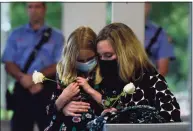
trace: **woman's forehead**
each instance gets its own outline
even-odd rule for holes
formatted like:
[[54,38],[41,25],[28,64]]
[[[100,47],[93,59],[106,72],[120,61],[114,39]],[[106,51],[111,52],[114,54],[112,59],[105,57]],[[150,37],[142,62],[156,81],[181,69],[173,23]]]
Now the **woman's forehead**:
[[99,42],[98,41],[97,48],[97,52],[100,54],[107,53],[105,52],[110,52],[114,53],[114,50],[112,46],[108,40],[103,40]]

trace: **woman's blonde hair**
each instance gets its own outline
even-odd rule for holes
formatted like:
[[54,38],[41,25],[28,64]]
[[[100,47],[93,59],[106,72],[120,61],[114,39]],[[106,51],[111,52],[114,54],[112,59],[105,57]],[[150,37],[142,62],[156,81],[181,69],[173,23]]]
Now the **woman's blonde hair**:
[[143,71],[143,69],[154,69],[148,67],[153,67],[153,66],[149,60],[144,48],[137,38],[133,31],[126,25],[122,23],[112,23],[103,28],[99,33],[99,34],[96,40],[96,44],[100,41],[104,40],[108,40],[112,46],[113,50],[114,50],[117,57],[117,61],[118,65],[119,75],[123,81],[128,82],[132,79],[136,79],[137,72],[139,71]]
[[[92,50],[96,55],[96,49],[94,43],[96,39],[96,35],[94,31],[91,28],[87,27],[81,26],[71,33],[68,39],[66,45],[65,43],[64,47],[61,60],[58,62],[57,67],[57,71],[59,79],[66,85],[70,84],[71,83],[76,79],[77,75],[76,62],[79,55],[80,49]],[[96,70],[95,84],[97,84],[101,81],[101,77],[99,75],[99,69],[98,64]]]

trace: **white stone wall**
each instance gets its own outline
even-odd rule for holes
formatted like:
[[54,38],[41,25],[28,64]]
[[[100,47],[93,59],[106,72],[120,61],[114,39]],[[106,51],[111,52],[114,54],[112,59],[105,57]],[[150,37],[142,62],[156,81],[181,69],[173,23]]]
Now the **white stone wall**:
[[132,3],[125,2],[121,3],[112,3],[112,22],[121,22],[128,25],[134,32],[135,33],[142,44],[144,43],[144,25],[145,21],[144,10],[144,3]]
[[105,26],[106,22],[106,3],[64,3],[63,6],[64,6],[63,11],[63,29],[64,35],[66,39],[66,41],[68,37],[71,32],[80,26],[88,26],[90,27],[97,33]]

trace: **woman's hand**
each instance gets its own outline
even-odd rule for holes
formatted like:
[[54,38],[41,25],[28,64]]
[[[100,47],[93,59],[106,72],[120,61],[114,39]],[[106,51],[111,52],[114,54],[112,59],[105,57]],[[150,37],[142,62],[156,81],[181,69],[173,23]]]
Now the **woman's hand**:
[[77,77],[76,81],[80,87],[81,85],[82,87],[83,88],[85,92],[89,94],[89,89],[91,89],[90,85],[88,84],[88,80],[82,77]]
[[90,104],[85,102],[76,101],[72,101],[68,103],[63,109],[64,110],[62,110],[65,116],[81,116],[81,114],[75,114],[78,113],[88,112],[89,107],[90,109]]
[[66,104],[70,101],[71,101],[72,98],[80,92],[80,90],[78,84],[73,82],[74,83],[69,84],[63,91],[56,101],[56,105],[59,111],[65,104]]
[[110,108],[103,110],[104,111],[100,114],[102,115],[106,114],[108,112],[116,112],[118,110],[115,108]]

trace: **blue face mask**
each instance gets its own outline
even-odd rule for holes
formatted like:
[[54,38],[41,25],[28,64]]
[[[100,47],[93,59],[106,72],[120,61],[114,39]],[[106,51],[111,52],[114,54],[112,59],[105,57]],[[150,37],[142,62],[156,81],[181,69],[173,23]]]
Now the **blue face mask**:
[[87,61],[89,62],[82,63],[84,62],[78,62],[77,60],[76,64],[76,68],[81,71],[84,72],[88,72],[92,71],[97,64],[97,62],[95,58],[92,58],[94,59]]

